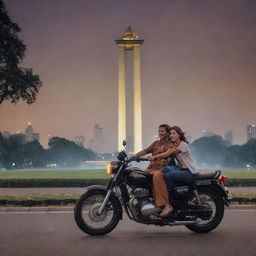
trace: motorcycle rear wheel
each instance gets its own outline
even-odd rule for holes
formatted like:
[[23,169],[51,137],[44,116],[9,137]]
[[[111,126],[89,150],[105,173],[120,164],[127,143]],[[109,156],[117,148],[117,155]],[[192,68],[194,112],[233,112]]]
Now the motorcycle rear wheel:
[[106,195],[106,191],[96,189],[88,191],[82,195],[78,200],[75,207],[74,211],[74,215],[76,223],[81,230],[90,235],[104,235],[112,231],[118,224],[121,217],[120,213],[121,211],[116,201],[113,197],[110,197],[105,208],[104,209],[101,215],[98,215],[97,211],[100,207]]
[[[186,225],[187,228],[192,231],[198,233],[206,233],[211,231],[217,227],[220,223],[223,217],[224,213],[224,203],[221,197],[214,191],[213,191],[206,189],[200,189],[199,191],[198,189],[199,197],[200,199],[203,204],[211,208],[212,212],[212,214],[208,220],[203,220],[200,222],[196,224],[192,224]],[[191,201],[196,200],[195,196],[194,198],[191,199]]]

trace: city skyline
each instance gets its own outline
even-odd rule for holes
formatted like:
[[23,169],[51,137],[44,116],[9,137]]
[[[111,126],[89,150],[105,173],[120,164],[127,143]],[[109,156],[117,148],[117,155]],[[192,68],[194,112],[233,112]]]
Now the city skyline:
[[43,85],[37,97],[37,103],[30,105],[20,101],[16,106],[5,101],[0,107],[0,131],[7,130],[14,133],[30,120],[42,136],[42,144],[47,145],[47,135],[51,134],[73,140],[75,135],[92,134],[92,128],[95,123],[104,126],[105,151],[115,151],[117,143],[117,124],[118,52],[113,42],[129,25],[145,40],[141,53],[142,87],[142,117],[143,145],[147,146],[153,139],[153,135],[157,133],[158,125],[164,123],[179,125],[191,135],[193,139],[200,137],[203,129],[222,135],[229,130],[233,131],[235,144],[243,144],[247,141],[246,126],[256,122],[255,114],[256,78],[254,74],[256,66],[256,43],[255,18],[256,4],[252,1],[213,1],[209,0],[189,1],[136,1],[123,2],[111,0],[107,4],[100,1],[77,1],[73,4],[69,1],[53,1],[10,0],[4,1],[11,19],[19,24],[22,30],[19,35],[28,47],[22,66],[33,68],[34,72],[39,74]]
[[[62,137],[74,142],[79,145],[92,150],[98,153],[104,153],[104,135],[103,128],[100,124],[93,125],[92,133],[91,137],[86,134],[81,135],[72,135],[72,138]],[[24,136],[24,143],[30,142],[34,139],[38,141],[46,148],[48,147],[48,142],[47,140],[47,145],[43,145],[40,140],[40,133],[34,133],[34,129],[31,122],[28,122],[26,127],[22,133],[21,130],[16,131],[16,133],[12,133],[6,130],[0,130],[0,132],[4,138],[8,138],[12,135],[16,135],[19,134]],[[224,143],[228,146],[235,145],[233,142],[233,131],[231,130],[226,131],[224,134],[217,134],[211,131],[207,131],[203,129],[201,131],[201,135],[197,138],[192,138],[190,134],[186,132],[186,137],[190,143],[200,138],[205,137],[210,137],[216,135],[222,137]],[[247,142],[251,139],[256,139],[256,124],[248,124],[246,127],[246,132],[247,140],[243,144]],[[57,134],[53,136],[49,134],[47,134],[48,140],[52,137],[61,137]],[[152,138],[157,139],[159,135],[155,134]],[[85,144],[85,136],[88,142]],[[129,143],[129,138],[127,138],[127,142]],[[127,151],[131,151],[130,149]]]

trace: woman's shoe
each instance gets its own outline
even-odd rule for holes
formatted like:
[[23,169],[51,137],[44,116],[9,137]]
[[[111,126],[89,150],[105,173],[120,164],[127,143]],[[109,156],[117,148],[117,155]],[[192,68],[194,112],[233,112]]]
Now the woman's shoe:
[[161,217],[166,217],[170,215],[172,213],[173,209],[171,205],[166,205],[160,215],[159,213],[160,218]]

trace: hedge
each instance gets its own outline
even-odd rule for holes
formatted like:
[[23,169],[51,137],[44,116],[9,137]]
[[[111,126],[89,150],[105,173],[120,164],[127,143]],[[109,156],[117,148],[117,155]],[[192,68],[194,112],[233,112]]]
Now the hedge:
[[[5,187],[11,187],[15,188],[24,187],[84,187],[96,184],[102,185],[106,185],[108,181],[108,179],[54,179],[50,178],[52,179],[0,179],[0,187],[4,188]],[[228,180],[225,184],[228,187],[256,187],[256,179],[241,179],[233,178]]]
[[97,184],[102,185],[106,185],[108,181],[108,179],[0,179],[0,187],[4,188],[5,187],[21,188],[22,187],[84,187]]

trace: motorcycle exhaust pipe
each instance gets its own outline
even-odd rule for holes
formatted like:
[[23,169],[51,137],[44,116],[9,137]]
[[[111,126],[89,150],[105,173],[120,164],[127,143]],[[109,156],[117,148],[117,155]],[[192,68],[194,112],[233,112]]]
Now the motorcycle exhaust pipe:
[[172,226],[185,225],[192,224],[196,224],[200,222],[202,220],[198,218],[194,221],[178,221],[170,222],[169,225]]

